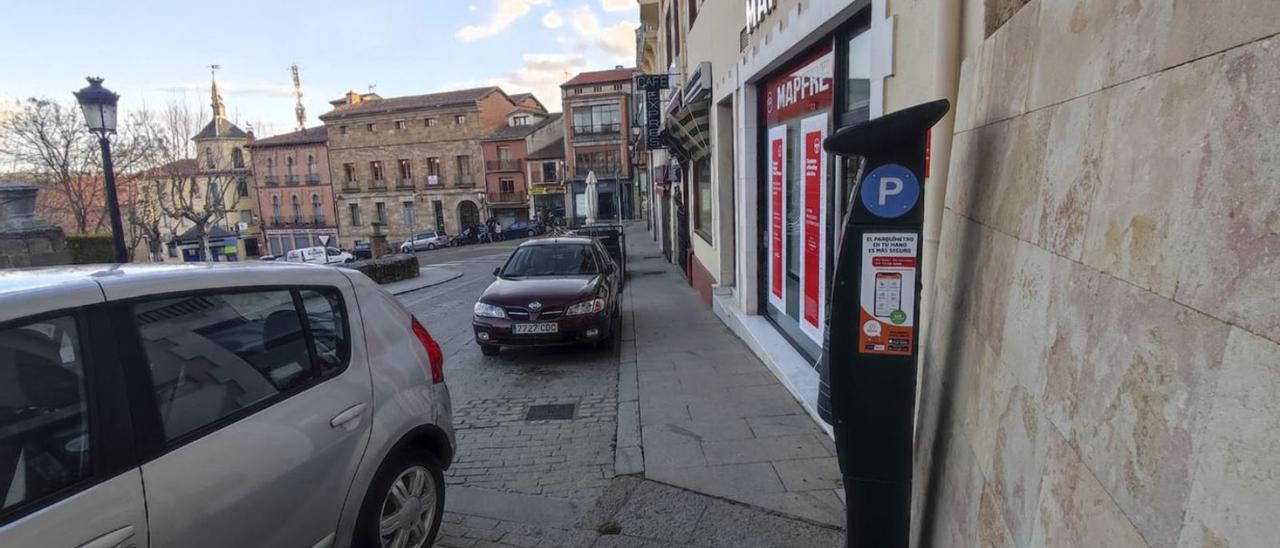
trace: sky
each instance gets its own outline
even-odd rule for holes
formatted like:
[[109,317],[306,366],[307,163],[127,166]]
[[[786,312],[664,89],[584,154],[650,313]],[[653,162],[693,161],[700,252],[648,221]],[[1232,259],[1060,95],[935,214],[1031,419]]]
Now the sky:
[[0,21],[0,116],[21,98],[38,97],[73,102],[72,92],[86,86],[85,76],[103,76],[105,86],[121,95],[121,117],[131,109],[160,107],[172,100],[186,100],[209,111],[210,65],[221,65],[216,77],[230,118],[243,126],[252,125],[260,137],[294,130],[296,124],[290,64],[299,65],[308,127],[320,124],[318,117],[332,108],[328,102],[351,90],[391,97],[497,84],[509,93],[532,92],[552,111],[559,111],[559,84],[578,72],[634,65],[634,32],[639,20],[636,0],[370,0],[359,2],[326,0],[189,2],[166,0],[5,0],[5,15]]

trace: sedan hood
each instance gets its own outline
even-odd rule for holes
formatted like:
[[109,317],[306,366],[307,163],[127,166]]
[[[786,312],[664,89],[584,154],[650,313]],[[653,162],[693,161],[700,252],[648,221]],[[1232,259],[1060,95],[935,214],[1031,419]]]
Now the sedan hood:
[[546,305],[563,305],[586,297],[592,294],[600,280],[600,276],[582,275],[584,276],[537,276],[518,278],[499,278],[492,283],[481,296],[479,301],[500,306],[525,306],[530,302],[536,300]]

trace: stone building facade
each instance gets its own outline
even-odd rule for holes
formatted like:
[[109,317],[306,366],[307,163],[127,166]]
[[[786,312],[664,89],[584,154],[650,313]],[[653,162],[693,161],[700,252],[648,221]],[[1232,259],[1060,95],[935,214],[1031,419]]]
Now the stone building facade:
[[330,102],[335,108],[320,117],[328,132],[329,161],[342,244],[349,247],[370,239],[377,221],[393,246],[417,231],[433,229],[456,235],[463,227],[484,222],[485,170],[480,140],[507,124],[508,115],[520,107],[498,87],[487,87],[405,97],[383,98],[375,94],[348,93],[344,98]]
[[253,138],[252,134],[244,131],[226,117],[226,109],[215,81],[212,85],[212,105],[213,118],[193,139],[197,155],[195,180],[200,192],[196,192],[193,206],[196,211],[202,211],[208,207],[204,202],[211,199],[223,201],[216,223],[222,235],[216,242],[210,241],[210,257],[203,257],[203,244],[188,237],[175,238],[171,245],[183,261],[205,261],[240,260],[261,256],[262,231],[257,219],[258,206],[256,194],[252,190],[252,165],[249,144]]
[[590,172],[596,174],[599,210],[595,213],[598,219],[630,218],[634,208],[630,153],[631,117],[631,96],[635,69],[618,66],[613,69],[580,73],[561,85],[565,147],[567,192],[569,199],[566,213],[569,219],[586,220],[585,180]]
[[264,253],[279,256],[293,249],[323,245],[338,246],[338,234],[327,149],[327,129],[319,126],[254,141],[250,146],[253,152],[254,189],[260,209],[259,214],[266,247]]

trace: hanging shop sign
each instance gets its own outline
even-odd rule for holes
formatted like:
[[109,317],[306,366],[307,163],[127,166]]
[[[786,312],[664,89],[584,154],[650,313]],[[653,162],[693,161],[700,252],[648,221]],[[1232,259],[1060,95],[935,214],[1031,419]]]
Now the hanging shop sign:
[[826,214],[827,192],[827,158],[823,145],[828,125],[828,117],[825,112],[802,120],[800,124],[800,141],[802,148],[803,175],[801,196],[802,202],[802,237],[803,255],[800,274],[801,307],[800,320],[800,329],[818,344],[822,344],[824,320],[826,316],[826,256],[827,226]]
[[768,133],[769,172],[768,212],[769,226],[768,301],[779,309],[785,310],[786,297],[785,292],[785,241],[786,193],[785,189],[787,125],[771,128]]
[[646,148],[651,149],[665,148],[659,138],[661,117],[661,102],[660,91],[669,87],[670,77],[665,74],[642,74],[636,76],[636,88],[644,91],[645,123],[644,127]]

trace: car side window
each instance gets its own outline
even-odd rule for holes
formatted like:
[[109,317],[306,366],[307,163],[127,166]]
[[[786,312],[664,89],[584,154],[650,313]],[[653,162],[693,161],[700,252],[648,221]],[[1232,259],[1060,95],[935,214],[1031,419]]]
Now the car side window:
[[313,348],[320,377],[327,377],[340,371],[345,367],[350,354],[349,347],[347,321],[343,302],[338,291],[331,289],[303,289],[300,293],[312,339],[311,343]]
[[90,444],[85,380],[78,332],[74,316],[54,317],[0,330],[0,516],[8,510],[71,486],[90,474]]
[[333,248],[328,248],[327,247],[326,252],[328,256],[336,256],[340,255],[341,252],[337,249]]
[[289,290],[275,290],[218,294],[201,294],[155,300],[134,305],[134,314],[148,362],[166,441],[211,424],[239,410],[305,384],[312,376],[310,356],[301,320]]

